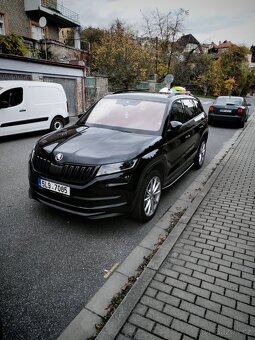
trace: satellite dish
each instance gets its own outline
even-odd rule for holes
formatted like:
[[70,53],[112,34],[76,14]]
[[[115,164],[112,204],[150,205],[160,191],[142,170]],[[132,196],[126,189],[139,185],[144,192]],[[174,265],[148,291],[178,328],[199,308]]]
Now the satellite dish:
[[42,29],[43,28],[46,26],[47,22],[46,18],[44,17],[40,17],[39,21],[39,25]]

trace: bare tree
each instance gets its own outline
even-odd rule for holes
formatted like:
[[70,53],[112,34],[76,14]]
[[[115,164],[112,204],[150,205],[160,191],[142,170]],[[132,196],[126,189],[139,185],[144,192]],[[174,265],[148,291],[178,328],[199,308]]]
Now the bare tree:
[[147,16],[143,13],[142,13],[144,21],[143,30],[144,28],[144,36],[150,40],[150,42],[154,47],[156,52],[155,55],[155,70],[158,74],[158,63],[164,63],[165,67],[164,66],[165,71],[162,73],[166,74],[170,72],[172,60],[175,52],[176,52],[175,44],[178,38],[184,29],[183,22],[185,18],[189,13],[188,11],[181,8],[177,11],[173,12],[169,11],[167,14],[161,13],[157,8]]

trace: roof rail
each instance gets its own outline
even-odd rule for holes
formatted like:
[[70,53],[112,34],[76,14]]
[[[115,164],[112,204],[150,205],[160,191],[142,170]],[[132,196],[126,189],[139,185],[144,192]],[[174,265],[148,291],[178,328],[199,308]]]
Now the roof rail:
[[191,91],[188,91],[184,92],[176,92],[167,94],[170,96],[168,97],[171,97],[177,95],[191,95],[189,96],[193,95],[189,92]]
[[118,90],[111,93],[114,94],[123,93],[130,92],[150,92],[147,90],[133,89],[124,89],[122,90]]

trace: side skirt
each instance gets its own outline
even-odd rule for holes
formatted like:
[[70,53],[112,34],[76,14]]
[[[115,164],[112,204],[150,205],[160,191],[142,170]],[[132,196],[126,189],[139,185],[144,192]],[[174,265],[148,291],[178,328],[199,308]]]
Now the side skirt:
[[194,163],[192,163],[185,171],[169,184],[163,187],[163,191],[164,190],[168,188],[174,184],[176,182],[187,172],[193,167]]

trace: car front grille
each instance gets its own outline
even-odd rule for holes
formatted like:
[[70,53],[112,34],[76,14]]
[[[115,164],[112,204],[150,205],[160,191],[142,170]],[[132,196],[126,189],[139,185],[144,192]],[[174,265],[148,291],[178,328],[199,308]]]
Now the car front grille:
[[45,158],[38,155],[34,155],[32,162],[35,170],[41,174],[45,176],[69,183],[80,184],[85,184],[89,182],[94,176],[97,169],[98,168],[93,166],[73,165],[68,164],[62,165],[57,165],[53,163],[49,160]]

